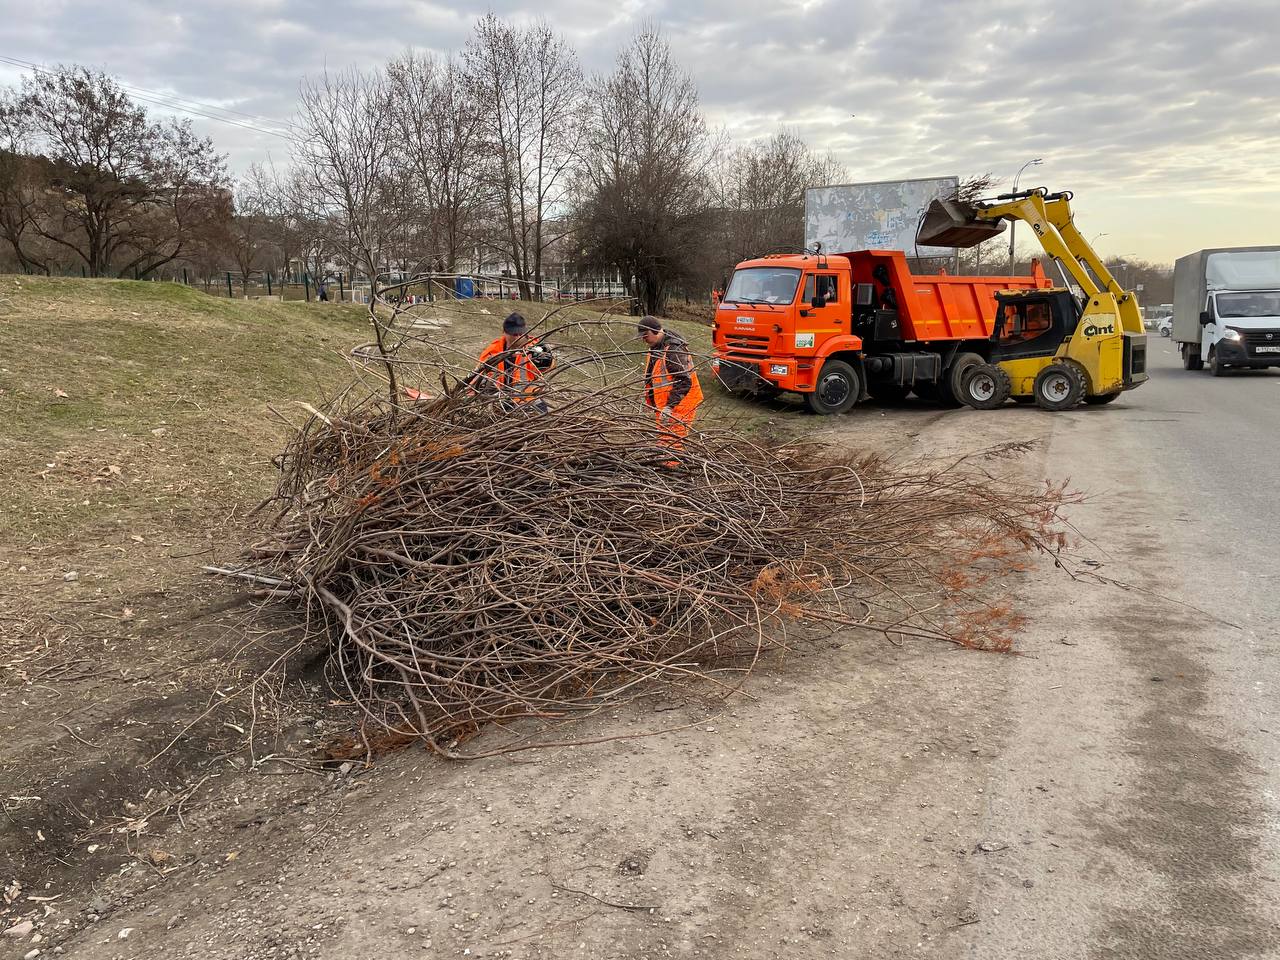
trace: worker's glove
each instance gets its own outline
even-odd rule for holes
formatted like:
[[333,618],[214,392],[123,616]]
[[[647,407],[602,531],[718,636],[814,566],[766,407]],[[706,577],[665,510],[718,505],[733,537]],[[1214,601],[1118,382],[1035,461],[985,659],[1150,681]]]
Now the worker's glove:
[[530,358],[535,368],[542,370],[546,370],[552,367],[554,360],[550,349],[541,345],[535,345],[529,349]]

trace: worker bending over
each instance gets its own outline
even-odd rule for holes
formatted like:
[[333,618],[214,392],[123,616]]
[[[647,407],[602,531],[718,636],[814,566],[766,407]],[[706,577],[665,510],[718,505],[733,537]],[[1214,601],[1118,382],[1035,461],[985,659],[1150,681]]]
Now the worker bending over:
[[542,374],[551,368],[554,362],[551,352],[536,339],[528,337],[525,318],[520,313],[512,313],[503,322],[502,335],[487,345],[479,356],[478,366],[471,379],[477,385],[487,382],[497,393],[503,403],[518,404],[535,403],[538,409],[546,411],[546,403],[538,397]]
[[683,440],[688,434],[703,395],[687,342],[677,332],[665,330],[658,318],[646,315],[638,322],[637,331],[648,347],[645,376],[646,404],[654,410],[660,434],[659,444],[677,451],[681,449]]

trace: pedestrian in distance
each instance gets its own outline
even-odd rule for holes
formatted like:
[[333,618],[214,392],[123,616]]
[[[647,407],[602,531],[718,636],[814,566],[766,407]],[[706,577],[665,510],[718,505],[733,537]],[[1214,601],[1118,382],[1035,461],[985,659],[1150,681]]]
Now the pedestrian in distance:
[[503,322],[501,335],[486,346],[478,358],[478,366],[470,379],[473,385],[486,384],[499,395],[500,402],[511,407],[533,403],[538,410],[545,412],[548,406],[539,396],[543,374],[552,368],[554,361],[551,351],[536,338],[528,337],[526,320],[519,312],[512,312]]
[[[675,451],[680,450],[693,422],[703,394],[687,342],[675,331],[665,329],[658,318],[646,314],[637,323],[637,332],[647,346],[645,377],[645,404],[654,411],[660,446]],[[679,460],[666,461],[666,466],[679,466]]]

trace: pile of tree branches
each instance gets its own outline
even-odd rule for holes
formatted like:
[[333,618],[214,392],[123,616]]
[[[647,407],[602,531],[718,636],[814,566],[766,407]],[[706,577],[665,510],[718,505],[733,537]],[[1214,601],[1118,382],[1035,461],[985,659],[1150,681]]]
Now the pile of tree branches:
[[[1070,498],[1061,489],[997,480],[988,470],[991,455],[932,465],[843,457],[813,445],[766,445],[703,423],[677,452],[665,447],[635,377],[600,376],[600,368],[626,358],[625,327],[605,318],[592,327],[552,332],[560,361],[543,384],[544,408],[495,395],[448,363],[435,399],[411,402],[383,394],[347,398],[310,418],[278,461],[282,473],[271,536],[254,550],[260,570],[301,602],[330,639],[339,680],[372,723],[456,756],[456,739],[479,726],[520,717],[565,718],[620,701],[657,681],[706,680],[723,692],[739,683],[762,653],[818,629],[857,627],[891,639],[934,638],[972,647],[1007,651],[1019,621],[997,584],[1036,551],[1055,553],[1063,546],[1059,510]],[[402,340],[383,357],[404,379],[412,369],[439,371],[442,362],[416,366]]]

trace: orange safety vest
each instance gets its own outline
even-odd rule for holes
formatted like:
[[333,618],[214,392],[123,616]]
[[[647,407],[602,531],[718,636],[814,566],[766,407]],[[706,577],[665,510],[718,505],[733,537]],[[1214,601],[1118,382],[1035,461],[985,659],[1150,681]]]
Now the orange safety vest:
[[703,396],[698,376],[693,367],[691,355],[689,355],[687,343],[667,330],[665,338],[657,351],[650,349],[646,374],[646,390],[648,404],[658,410],[666,406],[674,384],[674,378],[669,369],[667,357],[672,347],[684,351],[688,360],[691,385],[688,392],[678,405],[681,410],[690,410],[702,402]]
[[479,357],[479,367],[483,374],[501,393],[518,402],[528,402],[534,399],[534,391],[530,385],[541,378],[541,371],[535,366],[526,349],[536,344],[537,340],[529,340],[524,347],[512,351],[505,344],[504,337],[500,336],[485,347]]

